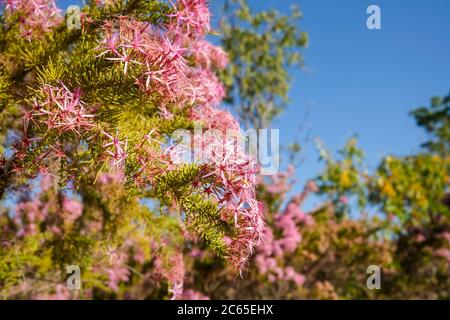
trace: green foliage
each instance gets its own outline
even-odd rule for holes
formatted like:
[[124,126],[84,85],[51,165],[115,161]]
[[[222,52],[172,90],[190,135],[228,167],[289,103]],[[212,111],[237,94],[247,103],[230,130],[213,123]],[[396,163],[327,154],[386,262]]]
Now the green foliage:
[[336,214],[342,216],[348,213],[349,207],[346,199],[353,195],[357,196],[359,208],[363,208],[366,204],[366,197],[367,193],[365,187],[367,180],[367,175],[363,170],[363,160],[364,152],[358,147],[356,137],[348,140],[344,148],[338,152],[340,158],[334,159],[326,149],[319,143],[318,146],[320,154],[320,159],[325,161],[325,167],[321,174],[316,179],[319,189],[319,193],[326,196],[330,200],[331,200],[336,208]]
[[214,251],[220,256],[226,255],[226,247],[224,241],[225,236],[232,236],[232,223],[222,220],[220,211],[215,204],[203,195],[198,192],[193,186],[192,181],[197,181],[200,173],[200,168],[195,165],[186,165],[181,168],[156,177],[155,184],[155,193],[160,200],[168,204],[174,199],[183,210],[185,214],[186,223],[189,230],[201,236]]
[[377,170],[370,185],[371,199],[373,203],[380,204],[383,211],[399,218],[401,223],[406,223],[419,226],[432,220],[438,215],[450,216],[449,208],[444,204],[444,195],[447,190],[450,168],[450,158],[442,158],[436,155],[420,154],[415,156],[400,158],[386,157]]
[[422,146],[433,152],[436,152],[443,155],[448,156],[450,155],[450,94],[445,97],[433,97],[431,100],[431,107],[421,107],[412,111],[411,113],[415,118],[418,126],[423,127],[430,136],[431,139],[423,144]]
[[41,282],[45,282],[45,276],[53,267],[51,256],[52,249],[46,248],[42,248],[41,243],[45,234],[41,234],[33,237],[28,237],[24,242],[4,239],[1,239],[0,254],[0,298],[4,299],[8,297],[13,298],[20,297],[20,291],[11,294],[9,290],[21,281],[31,277],[31,281]]

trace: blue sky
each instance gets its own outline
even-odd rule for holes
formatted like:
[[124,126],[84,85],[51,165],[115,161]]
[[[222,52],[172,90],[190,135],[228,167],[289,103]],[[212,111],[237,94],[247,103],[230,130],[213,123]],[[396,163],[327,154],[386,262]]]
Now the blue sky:
[[[298,177],[301,183],[316,174],[321,167],[318,162],[313,140],[317,136],[332,150],[339,149],[352,134],[357,134],[361,145],[366,151],[369,169],[375,167],[381,157],[387,154],[403,155],[417,151],[420,143],[425,139],[425,135],[408,115],[409,110],[422,105],[428,105],[430,96],[446,94],[450,88],[450,18],[450,0],[410,0],[382,1],[348,0],[344,1],[324,0],[299,0],[295,1],[249,0],[255,10],[274,8],[287,13],[291,4],[299,4],[305,16],[300,22],[300,27],[309,33],[310,45],[304,52],[306,69],[293,71],[294,81],[291,92],[291,102],[287,110],[273,125],[280,130],[282,143],[292,142],[294,137],[298,136],[298,127],[305,124],[305,115],[309,114],[306,123],[311,132],[309,141],[304,146],[304,161],[299,169]],[[382,13],[382,30],[368,30],[366,26],[366,8],[371,4],[379,5]],[[221,0],[212,0],[211,4],[215,22],[220,16]],[[63,7],[79,1],[59,0],[59,4]],[[300,134],[300,142],[304,142],[304,134]]]
[[[339,149],[352,134],[357,134],[361,145],[366,151],[369,169],[373,169],[384,154],[403,155],[417,151],[420,144],[426,137],[422,130],[416,127],[414,120],[407,114],[412,108],[428,104],[430,96],[447,94],[450,88],[450,20],[448,14],[450,10],[450,0],[421,0],[371,1],[357,0],[335,1],[331,0],[261,1],[249,1],[255,9],[275,8],[286,13],[292,3],[298,4],[305,15],[299,26],[309,33],[310,45],[304,52],[306,69],[294,72],[294,81],[291,93],[291,103],[286,111],[273,126],[280,128],[281,140],[285,143],[298,135],[298,126],[304,123],[305,115],[309,115],[306,122],[311,131],[309,142],[305,146],[305,160],[299,168],[298,177],[301,182],[317,173],[321,166],[317,161],[318,156],[313,141],[317,136],[332,150]],[[366,26],[366,9],[372,3],[381,7],[382,30],[368,30]]]

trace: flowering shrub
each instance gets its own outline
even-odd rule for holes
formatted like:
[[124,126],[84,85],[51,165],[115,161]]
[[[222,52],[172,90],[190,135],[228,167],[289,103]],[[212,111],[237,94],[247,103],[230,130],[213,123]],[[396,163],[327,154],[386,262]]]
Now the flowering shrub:
[[5,12],[6,20],[12,24],[17,22],[18,24],[21,36],[27,39],[41,37],[43,33],[49,32],[63,22],[63,16],[61,10],[56,5],[54,0],[36,0],[32,1],[14,0],[6,0]]
[[[241,272],[262,236],[262,215],[255,194],[257,163],[225,133],[230,130],[239,137],[239,124],[228,111],[221,110],[219,105],[226,92],[216,74],[217,69],[225,68],[228,60],[224,51],[207,42],[205,36],[211,31],[209,10],[205,0],[179,0],[170,5],[157,1],[137,1],[126,3],[119,1],[91,1],[82,10],[82,29],[67,28],[54,1],[6,1],[4,37],[11,41],[3,55],[11,57],[4,67],[3,85],[7,94],[8,118],[13,125],[4,143],[8,151],[2,159],[1,171],[2,179],[1,194],[14,188],[18,193],[14,214],[7,214],[4,230],[12,246],[3,248],[6,252],[19,248],[31,237],[49,254],[48,268],[41,267],[47,273],[52,264],[60,266],[59,275],[64,280],[64,264],[69,261],[83,268],[83,279],[93,279],[81,295],[96,297],[100,289],[118,293],[121,283],[132,282],[130,260],[144,266],[151,260],[153,267],[149,274],[156,282],[167,281],[171,298],[182,297],[184,272],[181,237],[196,236]],[[191,130],[195,124],[203,126],[203,131],[194,135],[203,157],[187,163],[178,160],[185,155],[171,145],[170,136],[178,129]],[[161,238],[141,230],[143,225],[154,224],[153,219],[170,221],[171,228],[159,230]],[[153,243],[153,253],[137,252],[134,241]],[[30,182],[50,180],[53,187],[35,187]],[[7,295],[20,284],[12,282],[2,293]],[[22,272],[31,274],[36,267],[31,261]],[[215,129],[220,135],[207,135],[207,129]],[[31,48],[26,54],[21,50],[24,46]],[[100,193],[107,190],[109,201]],[[63,294],[61,290],[54,289],[58,297]],[[18,43],[11,42],[14,37],[20,38]],[[12,86],[12,78],[20,80]],[[11,239],[23,239],[18,244]]]
[[[405,157],[386,157],[372,174],[363,170],[363,152],[357,146],[356,139],[351,139],[336,159],[321,148],[325,166],[320,175],[299,188],[293,179],[294,167],[270,177],[260,177],[256,160],[244,150],[240,121],[221,106],[223,100],[234,106],[244,123],[264,128],[285,105],[289,84],[288,67],[302,61],[296,50],[306,45],[307,37],[293,24],[301,13],[295,10],[289,19],[272,11],[252,15],[245,1],[235,2],[237,20],[223,23],[223,48],[213,45],[206,36],[213,34],[207,0],[132,0],[91,0],[80,10],[80,29],[70,27],[52,0],[4,0],[0,53],[0,296],[8,299],[214,299],[263,298],[288,299],[449,298],[450,232],[448,182],[448,98],[435,100],[431,109],[421,108],[413,112],[418,122],[433,136],[422,153]],[[367,266],[379,265],[383,270],[382,291],[370,291],[366,286]],[[81,288],[72,289],[67,268],[76,266],[81,271]],[[306,200],[316,199],[320,204],[305,212]],[[259,34],[263,24],[271,33]],[[362,212],[355,217],[350,211]]]

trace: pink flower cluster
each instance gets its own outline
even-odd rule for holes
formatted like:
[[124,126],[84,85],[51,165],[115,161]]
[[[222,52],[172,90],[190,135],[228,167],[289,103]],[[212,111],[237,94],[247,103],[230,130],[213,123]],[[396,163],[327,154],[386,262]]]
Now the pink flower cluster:
[[42,221],[44,221],[47,216],[48,212],[48,205],[44,204],[38,199],[35,199],[31,201],[26,201],[20,202],[16,205],[15,212],[14,221],[18,229],[17,236],[20,237],[36,234],[39,230],[39,226]]
[[445,259],[449,264],[450,262],[450,250],[446,248],[440,248],[434,252],[434,256],[439,257]]
[[34,295],[33,299],[40,300],[63,300],[76,299],[75,294],[76,296],[76,290],[75,292],[71,292],[67,287],[67,285],[63,284],[57,284],[56,283],[55,288],[53,293],[38,293],[35,297]]
[[[69,134],[73,138],[70,142],[75,146],[83,139],[89,138],[93,133],[103,141],[101,156],[104,159],[108,159],[112,165],[120,170],[123,166],[127,155],[127,141],[121,141],[117,134],[113,136],[104,130],[100,131],[95,120],[96,107],[92,107],[85,104],[81,99],[82,91],[78,88],[73,91],[69,90],[65,84],[60,82],[59,86],[45,85],[41,88],[42,95],[42,99],[37,99],[30,108],[26,108],[22,116],[23,134],[22,138],[13,145],[16,159],[23,159],[37,142],[41,140],[48,135],[56,136],[56,141],[46,149],[41,150],[42,153],[36,158],[40,173],[45,174],[49,174],[44,160],[48,158],[65,159],[69,160],[71,156],[69,144],[62,144],[59,139],[62,135]],[[29,137],[30,125],[33,125],[31,132],[40,132],[40,135],[32,138]],[[17,173],[24,169],[17,167]]]
[[109,266],[103,269],[106,273],[108,278],[108,282],[107,284],[110,289],[117,292],[119,289],[119,283],[122,281],[129,281],[130,272],[126,266],[127,258],[128,260],[128,255],[123,252],[111,251],[106,253],[109,257]]
[[178,300],[210,300],[210,298],[202,293],[197,291],[192,290],[188,289],[190,290],[185,290]]
[[170,263],[171,267],[166,272],[165,276],[169,283],[169,291],[172,295],[171,299],[174,300],[178,299],[182,296],[183,292],[183,288],[185,271],[184,265],[183,256],[181,252],[176,252],[170,259]]
[[[81,99],[81,92],[78,88],[72,92],[60,81],[59,86],[45,85],[41,88],[40,96],[29,106],[24,107],[22,122],[22,134],[12,146],[14,153],[12,158],[8,160],[8,164],[12,171],[20,174],[25,173],[35,175],[37,171],[42,174],[50,175],[47,159],[64,159],[69,160],[71,152],[82,141],[99,129],[94,119],[95,108],[86,105]],[[24,159],[30,156],[33,162],[31,167]]]
[[[34,197],[32,200],[26,199],[18,201],[15,206],[15,213],[13,217],[14,230],[17,237],[23,237],[29,235],[34,235],[40,230],[41,224],[45,221],[49,214],[50,208],[50,204],[47,202],[42,202],[38,197]],[[45,192],[52,184],[52,182],[48,182],[49,178],[47,177],[41,177],[40,186],[41,192]],[[55,227],[49,225],[48,227],[51,229]]]
[[137,66],[141,67],[143,71],[138,74],[133,74],[136,79],[137,85],[145,92],[150,95],[158,94],[162,105],[171,102],[181,102],[186,99],[185,90],[188,84],[187,79],[187,75],[188,69],[184,55],[186,51],[182,46],[181,40],[177,39],[173,40],[159,30],[144,22],[138,21],[125,17],[121,17],[116,21],[108,21],[103,27],[105,34],[105,41],[96,49],[101,51],[98,56],[104,56],[107,60],[119,62],[123,65],[123,71],[126,76],[132,66]]
[[445,240],[447,243],[448,244],[450,245],[450,232],[444,232],[441,234],[441,238]]
[[204,104],[193,108],[190,112],[190,119],[192,120],[201,122],[207,129],[216,129],[222,132],[226,133],[227,130],[238,132],[240,129],[239,124],[233,116],[229,112],[215,107],[208,104]]
[[[228,247],[228,260],[240,270],[244,267],[261,239],[264,225],[260,206],[255,196],[257,164],[255,160],[246,154],[239,142],[233,137],[224,136],[229,131],[233,131],[240,140],[239,125],[230,113],[217,107],[225,95],[225,90],[215,73],[216,68],[225,68],[228,60],[224,51],[202,39],[210,30],[210,14],[205,0],[178,0],[173,5],[173,13],[169,15],[169,24],[162,27],[120,16],[103,23],[104,39],[96,49],[97,57],[119,64],[124,75],[134,80],[138,88],[150,96],[160,108],[160,114],[163,119],[172,119],[172,108],[188,108],[190,119],[203,124],[205,129],[216,129],[220,135],[202,134],[193,138],[199,140],[204,157],[197,163],[201,168],[199,178],[192,183],[194,192],[199,192],[218,205],[222,219],[235,225],[236,229],[232,236],[223,238]],[[93,136],[102,140],[100,154],[102,159],[109,158],[116,171],[122,172],[129,153],[135,155],[140,168],[133,178],[137,185],[146,186],[158,174],[179,168],[181,164],[177,160],[182,153],[171,147],[161,149],[162,143],[154,137],[155,130],[144,136],[141,142],[129,149],[127,139],[117,133],[107,132],[96,123],[96,107],[89,106],[81,100],[82,95],[80,89],[70,90],[61,82],[57,86],[43,85],[41,97],[23,115],[24,136],[15,149],[16,158],[24,158],[35,139],[40,140],[47,136],[56,137],[53,145],[47,146],[37,158],[38,162],[50,157],[61,159],[70,158],[73,150],[83,141]],[[183,258],[180,252],[170,260],[172,266],[166,274],[173,298],[181,297],[183,293]],[[122,266],[127,256],[119,256],[107,271],[110,289],[117,290],[120,281],[126,281],[129,272]],[[63,203],[66,220],[73,222],[82,215],[82,207],[68,198]],[[36,1],[30,3],[10,1],[8,9],[22,12],[24,7],[32,7],[46,3],[48,7],[55,8],[50,1]],[[40,136],[28,139],[28,132],[38,132]],[[47,29],[56,21],[49,19]],[[57,17],[56,11],[51,14],[52,19]],[[43,164],[42,173],[48,172]]]
[[22,36],[28,39],[42,37],[43,33],[50,32],[55,27],[59,25],[63,22],[63,17],[60,10],[56,5],[54,0],[6,0],[5,12],[9,15],[17,13],[19,16],[20,29]]
[[199,40],[193,43],[191,49],[193,53],[195,59],[196,65],[201,67],[205,69],[210,69],[214,68],[221,69],[225,69],[228,63],[228,56],[224,50],[220,47],[212,45],[209,41]]
[[25,128],[28,128],[29,120],[38,126],[43,127],[48,132],[52,132],[58,134],[62,134],[70,132],[78,136],[95,126],[93,119],[92,108],[88,108],[81,99],[81,92],[78,88],[72,93],[62,82],[59,87],[48,85],[44,85],[42,90],[45,97],[44,101],[35,103],[31,111],[26,111],[23,118]]
[[[273,282],[277,280],[291,281],[299,286],[303,284],[305,280],[304,276],[296,271],[292,266],[284,266],[280,263],[285,260],[285,255],[294,253],[302,240],[302,236],[299,230],[300,227],[305,227],[313,224],[314,220],[310,215],[303,212],[300,207],[310,192],[315,192],[317,187],[311,182],[309,182],[302,193],[293,197],[282,212],[274,215],[272,225],[267,225],[264,229],[264,241],[258,248],[255,260],[258,270],[263,274],[267,275],[269,281]],[[271,183],[265,184],[265,189],[270,193],[276,193],[283,199],[285,194],[291,189],[292,184],[288,177],[293,175],[294,168],[290,167],[287,173],[282,173],[272,178]]]
[[191,38],[196,38],[205,36],[210,30],[210,13],[207,2],[206,0],[178,0],[173,5],[173,9],[174,13],[170,15],[171,21],[169,25],[170,30],[178,34],[184,34]]
[[207,69],[193,69],[189,75],[192,84],[190,88],[192,100],[194,102],[206,104],[218,105],[221,102],[225,95],[225,89],[223,85],[217,77],[211,70]]
[[[213,71],[214,68],[225,68],[228,61],[227,56],[223,50],[202,39],[210,30],[210,14],[205,0],[180,0],[173,4],[173,13],[169,15],[169,23],[164,30],[126,17],[120,17],[115,21],[109,21],[104,25],[105,39],[98,48],[99,56],[122,64],[124,74],[134,77],[140,89],[153,97],[159,96],[160,114],[167,120],[173,116],[167,108],[168,104],[174,104],[178,107],[191,106],[190,118],[203,124],[209,129],[216,129],[225,134],[226,130],[239,131],[239,125],[231,114],[217,107],[225,95],[225,89]],[[262,234],[263,222],[255,195],[256,177],[256,162],[234,143],[234,139],[227,140],[217,136],[200,135],[193,138],[200,141],[201,149],[206,150],[201,160],[203,174],[193,184],[207,196],[218,204],[224,220],[233,222],[241,233],[233,239],[224,239],[229,242],[230,252],[229,257],[233,264],[241,268],[252,253]],[[138,160],[141,165],[141,169],[134,178],[138,186],[154,176],[155,160],[166,165],[164,170],[175,170],[180,164],[179,160],[184,152],[170,146],[159,154],[149,147],[156,140],[146,136],[139,148]],[[104,146],[114,148],[109,152],[116,164],[122,162],[126,156],[125,145],[115,137],[109,136],[110,141]],[[190,61],[196,62],[193,66]]]
[[277,263],[277,258],[282,258],[284,254],[294,252],[301,241],[302,237],[298,229],[299,225],[307,225],[313,223],[312,218],[308,215],[304,214],[296,204],[290,203],[286,208],[284,212],[275,216],[275,227],[282,232],[279,238],[275,237],[274,232],[270,227],[266,227],[264,234],[265,235],[263,244],[258,248],[258,252],[255,258],[256,263],[259,270],[262,274],[268,274],[269,281],[281,280],[292,281],[297,285],[302,285],[304,281],[304,276],[298,273],[290,266],[284,268]]
[[[171,296],[171,300],[180,300],[195,299],[196,292],[189,290],[184,291],[185,266],[181,250],[176,250],[175,252],[171,252],[169,256],[165,256],[155,255],[153,262],[153,277],[158,280],[165,279],[168,283],[169,289],[169,293]],[[155,244],[154,250],[160,246]]]
[[83,209],[83,205],[81,202],[74,199],[69,198],[65,197],[62,202],[63,212],[65,213],[64,220],[72,224],[73,223],[80,217],[81,217]]
[[294,183],[289,181],[290,177],[294,176],[294,170],[295,170],[293,166],[289,166],[286,172],[280,172],[272,176],[270,176],[270,183],[265,184],[265,187],[268,192],[274,194],[278,194],[284,197],[286,193],[290,190],[291,190],[293,184]]
[[107,173],[103,173],[99,175],[97,182],[102,185],[119,184],[122,184],[125,180],[125,176],[123,172],[124,171],[117,170],[116,171],[112,171]]
[[114,1],[116,0],[96,0],[94,1],[97,6],[105,6],[114,4]]
[[128,145],[127,141],[124,142],[119,139],[118,135],[113,136],[103,130],[103,135],[106,137],[107,141],[103,144],[103,148],[105,152],[106,156],[110,158],[112,166],[118,168],[120,171],[125,162],[127,155],[127,145]]
[[[102,44],[98,47],[99,57],[103,56],[108,60],[122,63],[124,75],[129,74],[133,66],[139,67],[140,72],[131,76],[136,77],[136,83],[141,90],[152,96],[159,95],[160,105],[164,108],[169,103],[175,103],[179,106],[190,104],[208,103],[217,104],[223,99],[225,92],[224,87],[210,67],[224,68],[228,60],[222,49],[216,47],[201,39],[193,39],[187,34],[181,30],[179,25],[170,24],[166,32],[148,24],[125,17],[121,17],[116,21],[110,21],[104,24],[105,39]],[[189,66],[188,61],[192,55],[197,63],[197,66]],[[189,5],[182,10],[194,10],[196,6]]]
[[240,270],[244,267],[255,246],[259,245],[264,224],[259,204],[256,200],[255,190],[257,167],[255,159],[245,153],[240,142],[241,137],[239,132],[235,132],[235,137],[215,128],[216,131],[208,131],[200,136],[194,138],[201,150],[197,150],[202,169],[197,181],[192,184],[207,197],[216,203],[221,210],[222,220],[233,223],[239,232],[236,237],[224,239],[228,246],[229,250],[228,260]]
[[[12,220],[14,225],[15,235],[18,237],[33,235],[41,231],[50,231],[55,234],[60,234],[64,226],[70,226],[74,224],[77,219],[81,217],[83,209],[82,203],[76,199],[65,195],[61,195],[61,205],[47,201],[41,200],[43,195],[54,182],[49,176],[40,176],[39,179],[41,181],[40,192],[37,196],[30,200],[23,200],[18,202],[15,206],[15,214]],[[49,179],[53,181],[50,182],[46,181]]]

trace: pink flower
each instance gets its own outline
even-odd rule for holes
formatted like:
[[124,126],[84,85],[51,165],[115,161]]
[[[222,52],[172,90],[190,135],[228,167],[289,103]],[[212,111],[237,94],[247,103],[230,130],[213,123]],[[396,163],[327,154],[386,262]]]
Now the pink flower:
[[[262,211],[257,201],[255,192],[257,167],[255,159],[246,154],[243,146],[239,142],[241,135],[235,131],[233,136],[217,130],[194,135],[194,162],[202,166],[198,181],[194,181],[193,185],[195,192],[199,192],[218,206],[222,221],[233,222],[237,232],[234,236],[225,238],[224,242],[228,248],[227,258],[236,267],[242,269],[247,262],[249,256],[253,253],[254,249],[259,243],[262,236],[263,228]],[[178,149],[176,158],[184,158],[182,147]],[[169,168],[178,162],[172,161],[167,163]],[[169,147],[164,153],[171,154],[173,149]],[[187,149],[187,155],[191,154],[191,150]]]
[[228,63],[228,56],[224,50],[221,47],[215,46],[208,42],[204,40],[199,40],[194,42],[190,50],[195,58],[196,65],[205,69],[210,69],[214,67],[220,69],[225,69]]
[[347,205],[349,202],[348,198],[344,196],[342,196],[339,198],[339,202],[343,204]]
[[194,248],[189,252],[189,256],[193,258],[200,258],[203,254],[203,253],[200,249],[196,248]]
[[43,204],[38,198],[31,200],[17,203],[15,210],[14,222],[19,227],[18,236],[20,237],[28,235],[34,235],[38,231],[38,227],[46,218],[48,214],[48,205]]
[[223,219],[227,221],[232,220],[240,232],[238,236],[231,241],[229,257],[233,264],[242,267],[245,263],[249,255],[251,255],[255,246],[258,245],[261,238],[264,224],[262,218],[262,213],[256,200],[255,190],[257,169],[255,160],[246,154],[240,145],[233,139],[229,140],[221,134],[203,135],[202,145],[203,153],[202,159],[204,163],[202,179],[207,178],[211,180],[211,184],[204,190],[207,196],[217,202],[222,211]]
[[445,248],[440,248],[434,252],[434,256],[439,257],[445,259],[450,263],[450,250]]
[[104,131],[103,130],[103,134],[107,137],[108,141],[102,146],[106,150],[106,154],[111,158],[112,164],[114,166],[120,167],[120,166],[124,165],[127,155],[126,151],[127,149],[127,145],[128,145],[127,141],[124,142],[119,139],[117,135],[113,136],[108,133]]
[[240,129],[238,121],[227,111],[214,107],[208,104],[202,104],[192,109],[190,115],[190,119],[196,121],[200,121],[208,129],[216,129],[222,132],[226,132],[228,130],[235,131],[239,131]]
[[285,275],[284,279],[289,281],[293,281],[297,286],[300,286],[304,284],[305,278],[304,276],[296,272],[293,267],[289,266],[285,268]]
[[184,266],[183,255],[178,252],[171,257],[169,261],[171,265],[170,269],[166,273],[165,275],[169,282],[169,291],[172,295],[171,300],[175,300],[181,297],[183,292],[183,287],[185,271]]
[[[285,193],[287,193],[292,187],[292,182],[288,179],[294,175],[294,172],[290,172],[290,174],[289,174],[285,172],[280,172],[272,176],[270,176],[270,182],[265,184],[265,187],[268,192],[274,194],[279,194],[283,197]],[[292,168],[289,169],[292,170]]]
[[308,182],[306,187],[308,191],[312,192],[314,193],[319,191],[317,190],[319,190],[317,185],[314,181],[310,181]]
[[19,23],[22,36],[28,39],[37,38],[41,38],[43,34],[51,31],[55,27],[59,25],[63,22],[63,17],[60,9],[57,8],[54,0],[6,0],[5,14],[10,15],[19,12]]
[[160,105],[158,114],[164,119],[169,120],[174,118],[174,116],[165,106],[161,106]]
[[[299,195],[293,197],[282,213],[275,214],[273,224],[265,226],[264,231],[264,239],[261,245],[257,249],[257,253],[255,259],[256,265],[260,273],[267,276],[269,282],[274,282],[278,280],[294,282],[298,286],[304,285],[305,277],[297,272],[292,266],[285,266],[283,262],[287,261],[285,255],[294,253],[302,240],[302,236],[299,230],[300,227],[309,225],[314,222],[312,216],[303,212],[300,207],[308,193],[310,187],[306,186],[305,190]],[[271,185],[279,185],[280,189],[284,189],[280,194],[281,198],[290,188],[288,177],[293,174],[293,168],[288,168],[288,172],[278,174],[276,177],[272,178]]]
[[106,173],[101,173],[99,176],[98,180],[97,180],[99,184],[103,185],[116,184],[120,184],[124,182],[125,176],[124,172],[121,170],[113,170],[113,171]]
[[174,33],[194,38],[197,37],[202,37],[210,31],[210,14],[206,0],[177,0],[173,7],[175,13],[168,16],[171,18],[168,28]]
[[70,292],[68,288],[65,285],[59,284],[57,285],[56,286],[56,294],[54,295],[54,299],[57,300],[68,300],[70,297]]
[[450,232],[446,232],[442,233],[441,237],[447,241],[449,245],[450,243]]
[[197,291],[191,290],[185,290],[179,298],[179,300],[210,300],[210,298],[202,293]]
[[76,135],[80,135],[87,131],[90,131],[95,125],[93,121],[94,115],[88,112],[90,109],[80,99],[81,93],[79,89],[72,92],[62,83],[60,87],[56,87],[49,85],[44,85],[43,90],[46,100],[42,103],[36,103],[33,108],[32,112],[33,120],[37,125],[42,127],[48,131],[53,131],[59,134],[70,132]]
[[96,0],[94,1],[97,6],[104,6],[113,5],[115,1],[115,0]]
[[287,252],[292,252],[296,249],[302,238],[298,231],[297,226],[295,222],[292,217],[286,214],[282,214],[284,215],[279,216],[277,220],[276,225],[284,232],[282,233],[283,237],[279,241],[281,247]]
[[161,105],[171,102],[177,101],[182,102],[186,99],[185,90],[188,84],[186,75],[189,69],[184,56],[186,51],[181,40],[169,38],[168,35],[159,30],[152,28],[149,24],[126,17],[122,17],[117,21],[109,21],[105,23],[103,27],[105,34],[105,38],[103,42],[97,49],[99,52],[98,57],[103,57],[108,60],[123,64],[123,74],[127,75],[129,69],[135,65],[140,67],[141,73],[136,78],[136,83],[140,89],[150,95],[158,94],[162,100]]
[[71,199],[67,198],[63,198],[63,209],[67,214],[65,218],[71,223],[72,223],[82,215],[83,206],[81,202]]
[[420,234],[415,235],[413,238],[414,241],[420,243],[425,241],[426,239],[426,238],[423,234],[419,233]]
[[[119,64],[126,76],[133,77],[140,90],[155,99],[159,109],[159,115],[164,119],[170,120],[175,115],[167,109],[175,105],[180,108],[190,107],[190,120],[202,122],[207,128],[216,129],[223,133],[228,130],[239,132],[239,124],[229,112],[217,108],[225,93],[225,88],[211,68],[224,68],[228,60],[224,51],[201,39],[210,31],[210,13],[205,0],[180,0],[173,3],[173,13],[169,15],[169,24],[165,28],[154,26],[126,17],[119,17],[104,24],[103,29],[105,35],[104,40],[97,49],[98,57]],[[231,237],[228,246],[228,257],[231,263],[240,268],[244,266],[260,240],[263,228],[262,212],[256,199],[256,161],[245,154],[244,150],[236,144],[234,138],[194,136],[194,140],[200,142],[199,148],[205,156],[201,159],[195,159],[196,163],[202,167],[200,181],[193,181],[194,190],[217,204],[222,219],[235,225],[237,232]],[[152,180],[156,173],[162,170],[168,171],[177,169],[182,163],[188,149],[165,146],[160,142],[156,141],[161,147],[160,151],[151,146],[155,141],[144,140],[139,146],[136,158],[140,166],[133,178],[137,186],[143,186]],[[103,146],[107,156],[112,158],[113,165],[123,166],[127,155],[126,143],[104,131],[107,141]],[[171,281],[171,291],[173,296],[180,296],[182,285],[179,281]]]
[[192,103],[203,104],[208,104],[217,105],[221,102],[225,95],[225,90],[223,85],[217,77],[213,72],[207,69],[195,69],[189,74],[189,78],[191,82],[190,91],[189,96]]
[[125,264],[128,258],[125,253],[119,253],[115,252],[109,255],[110,257],[110,264],[105,270],[108,277],[108,287],[112,290],[117,292],[119,290],[119,286],[118,286],[121,281],[128,281],[129,279],[130,272]]
[[305,280],[305,276],[300,274],[296,274],[292,279],[297,286],[302,286],[304,284]]

